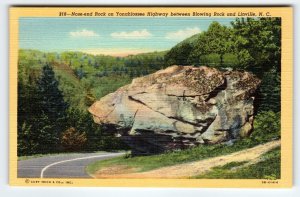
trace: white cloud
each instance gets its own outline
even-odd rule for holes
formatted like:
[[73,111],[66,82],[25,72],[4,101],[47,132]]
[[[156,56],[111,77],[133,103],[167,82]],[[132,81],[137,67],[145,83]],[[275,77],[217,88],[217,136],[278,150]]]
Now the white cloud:
[[100,35],[93,31],[85,29],[81,30],[72,32],[69,33],[71,37],[77,37],[75,38],[82,37],[99,37]]
[[179,30],[174,32],[170,32],[166,34],[165,38],[168,39],[177,40],[181,40],[189,37],[193,35],[201,32],[200,28],[196,27],[192,27],[194,28],[188,28]]
[[141,29],[143,30],[139,30],[128,32],[122,31],[124,32],[114,32],[110,34],[111,36],[111,37],[119,39],[146,39],[152,36],[152,34],[146,29]]

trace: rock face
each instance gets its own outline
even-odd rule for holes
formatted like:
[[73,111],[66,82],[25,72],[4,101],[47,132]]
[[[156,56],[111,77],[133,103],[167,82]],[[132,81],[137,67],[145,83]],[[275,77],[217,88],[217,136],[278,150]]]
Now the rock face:
[[220,71],[214,68],[205,67],[181,66],[172,66],[165,69],[146,76],[134,79],[130,85],[123,86],[113,93],[107,95],[96,102],[89,108],[89,112],[93,115],[94,121],[99,124],[109,127],[111,131],[121,137],[133,148],[135,152],[144,154],[157,153],[172,149],[180,149],[193,146],[200,144],[214,144],[229,141],[243,137],[249,136],[252,130],[254,109],[253,105],[254,99],[254,94],[261,81],[249,72],[233,71]]

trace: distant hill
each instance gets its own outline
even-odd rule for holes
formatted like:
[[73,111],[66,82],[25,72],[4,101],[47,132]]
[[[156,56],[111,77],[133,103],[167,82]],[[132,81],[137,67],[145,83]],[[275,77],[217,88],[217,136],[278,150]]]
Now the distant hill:
[[197,40],[199,37],[201,33],[197,33],[199,34],[192,35],[192,36],[185,39],[174,46],[174,47],[178,47],[183,45],[187,43],[193,45],[193,46],[195,45]]
[[19,49],[19,61],[18,65],[19,71],[19,79],[25,83],[31,83],[37,79],[41,72],[42,68],[46,63],[51,64],[58,80],[60,89],[63,91],[65,100],[69,102],[71,106],[79,109],[84,110],[95,100],[109,93],[114,91],[121,86],[130,83],[133,78],[149,74],[164,67],[164,56],[166,51],[159,52],[143,53],[135,55],[130,55],[126,57],[116,57],[105,55],[96,55],[80,52],[44,52],[36,50],[26,49]]

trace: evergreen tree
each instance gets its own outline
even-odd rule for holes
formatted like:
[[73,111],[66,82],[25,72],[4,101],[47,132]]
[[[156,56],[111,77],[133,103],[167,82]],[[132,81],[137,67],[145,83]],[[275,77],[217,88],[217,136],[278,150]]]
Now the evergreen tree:
[[38,80],[36,90],[37,99],[35,100],[34,113],[34,123],[32,129],[35,134],[31,137],[36,140],[37,146],[37,152],[42,153],[55,152],[59,150],[59,141],[60,133],[65,130],[65,122],[66,112],[68,105],[64,100],[63,95],[59,87],[59,81],[55,78],[55,74],[51,66],[47,64],[43,68],[41,76]]
[[65,117],[65,114],[68,107],[68,105],[64,100],[62,92],[59,88],[59,83],[57,79],[55,78],[55,74],[52,67],[48,64],[46,64],[43,68],[42,74],[40,78],[38,79],[37,84],[37,93],[39,98],[38,102],[38,106],[37,106],[40,112],[47,115],[50,119],[51,120],[56,120]]
[[75,70],[75,73],[79,79],[83,79],[81,78],[85,77],[85,73],[83,69],[83,65],[80,65],[80,68]]

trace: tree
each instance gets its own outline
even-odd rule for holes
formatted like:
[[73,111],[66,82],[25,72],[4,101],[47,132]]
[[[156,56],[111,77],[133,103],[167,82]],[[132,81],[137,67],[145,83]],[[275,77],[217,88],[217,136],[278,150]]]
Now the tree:
[[259,89],[255,99],[255,103],[258,107],[258,111],[267,111],[271,110],[275,112],[279,112],[281,109],[280,99],[281,93],[281,79],[280,74],[279,74],[274,70],[269,70],[271,71],[265,72],[262,76],[262,81]]
[[36,143],[33,142],[31,137],[32,133],[31,124],[28,123],[32,121],[32,114],[31,109],[34,109],[34,86],[24,82],[24,79],[20,78],[19,77],[18,84],[18,109],[17,107],[18,115],[17,123],[18,133],[18,140],[17,138],[18,146],[18,156],[28,154],[32,154],[34,151],[34,147]]
[[281,129],[280,112],[274,113],[276,112],[270,111],[263,111],[256,115],[254,120],[253,127],[254,125],[254,130],[250,137],[254,140],[262,143],[272,139],[280,138],[281,136]]
[[233,27],[234,41],[234,49],[238,56],[241,68],[251,71],[263,80],[262,81],[258,96],[257,103],[259,110],[272,110],[276,112],[280,111],[280,93],[281,89],[280,85],[281,59],[281,18],[263,18],[255,19],[251,18],[243,19],[245,18],[237,19],[232,23]]
[[76,130],[74,127],[71,127],[62,133],[61,139],[61,143],[63,147],[64,150],[69,151],[78,151],[82,150],[87,141],[86,133],[77,131]]
[[96,100],[95,96],[93,94],[91,89],[89,88],[87,88],[85,98],[85,105],[87,106],[91,106]]
[[167,65],[188,65],[188,58],[193,48],[191,44],[187,42],[185,42],[180,45],[181,46],[176,46],[171,49],[165,56],[165,60]]
[[[128,149],[128,147],[121,139],[117,138],[110,133],[112,132],[107,131],[105,132],[103,128],[94,122],[91,114],[87,113],[87,111],[81,111],[75,108],[71,108],[68,110],[68,114],[67,121],[68,127],[66,128],[71,128],[73,127],[76,131],[85,131],[86,141],[85,145],[81,147],[83,148],[84,146],[84,150],[88,151],[107,150],[115,150]],[[82,132],[78,133],[82,134]]]
[[180,43],[171,49],[165,56],[166,61],[167,65],[177,64],[180,65],[198,65],[203,64],[206,56],[211,54],[215,54],[219,55],[220,59],[220,66],[223,66],[224,62],[224,55],[231,52],[232,46],[231,35],[232,37],[232,29],[226,26],[224,26],[217,22],[212,22],[207,31],[205,31],[193,37],[193,42],[189,38]]
[[98,62],[95,62],[94,64],[94,68],[98,69],[100,66]]
[[200,65],[201,63],[203,64],[202,58],[203,56],[208,54],[208,40],[206,32],[201,32],[203,33],[200,33],[196,41],[195,40],[195,45],[188,58],[188,62],[193,65]]
[[264,73],[274,68],[277,72],[281,71],[280,65],[281,59],[281,18],[260,18],[259,19],[247,18],[248,19],[240,18],[236,19],[236,21],[232,23],[233,28],[234,48],[240,62],[240,64],[244,69],[249,70],[260,76]]
[[65,129],[65,122],[66,112],[68,105],[64,100],[62,92],[59,88],[59,83],[52,68],[48,63],[43,68],[42,73],[39,79],[38,78],[35,94],[34,106],[32,110],[32,128],[31,126],[32,133],[32,137],[36,144],[36,153],[42,153],[55,152],[59,150],[59,140],[60,132]]
[[225,26],[222,26],[220,23],[216,22],[212,22],[207,31],[205,34],[205,35],[207,46],[205,47],[207,55],[208,54],[215,53],[219,55],[220,55],[220,66],[223,66],[224,62],[224,57],[225,53],[229,53],[232,45],[230,38],[231,36],[231,29]]
[[18,105],[17,109],[18,113],[17,125],[18,131],[18,140],[17,138],[18,146],[18,155],[28,155],[36,153],[37,149],[36,150],[37,144],[33,126],[31,126],[35,124],[36,105],[37,101],[36,86],[36,81],[38,76],[34,70],[29,70],[26,65],[25,70],[19,69],[18,78]]
[[59,88],[59,83],[57,79],[55,78],[55,74],[52,67],[48,64],[46,64],[43,68],[42,73],[40,77],[37,82],[37,86],[38,102],[36,107],[39,111],[40,112],[47,115],[51,120],[57,120],[62,118],[65,117],[66,111],[68,107],[68,105],[64,100],[64,98],[62,92]]
[[85,77],[85,73],[83,69],[83,65],[80,65],[80,68],[76,69],[75,68],[75,73],[78,78],[81,79],[84,77]]

